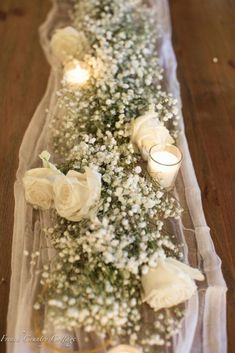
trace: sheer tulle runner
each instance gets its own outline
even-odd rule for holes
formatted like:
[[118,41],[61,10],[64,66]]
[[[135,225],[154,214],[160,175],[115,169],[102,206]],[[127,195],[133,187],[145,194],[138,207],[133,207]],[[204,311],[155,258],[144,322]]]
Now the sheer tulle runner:
[[[52,256],[53,252],[43,234],[42,230],[49,221],[42,212],[36,220],[31,208],[25,202],[21,179],[26,170],[38,165],[38,156],[43,149],[49,148],[48,123],[51,115],[56,109],[56,91],[60,84],[60,72],[57,70],[49,49],[49,41],[52,31],[57,27],[62,27],[68,23],[67,13],[71,5],[67,0],[58,2],[54,0],[52,9],[45,22],[40,28],[40,39],[47,58],[52,67],[47,89],[45,95],[37,109],[25,134],[19,153],[19,166],[15,188],[15,215],[12,254],[12,273],[8,314],[8,326],[7,335],[12,342],[8,342],[8,353],[50,352],[55,351],[47,344],[32,342],[34,338],[38,328],[33,315],[33,306],[39,285],[41,268]],[[166,348],[165,352],[184,353],[225,353],[227,349],[226,324],[226,287],[221,270],[221,262],[216,253],[210,235],[210,230],[207,226],[202,207],[201,196],[191,159],[184,131],[183,116],[180,122],[180,132],[178,142],[184,157],[180,175],[178,178],[175,192],[185,210],[182,220],[172,226],[179,239],[184,242],[185,256],[191,265],[200,267],[206,276],[206,280],[199,288],[198,293],[187,303],[181,333],[174,338],[172,348]],[[176,75],[176,61],[171,41],[171,29],[168,0],[154,0],[152,5],[158,8],[156,22],[162,32],[162,36],[159,45],[159,55],[165,71],[165,86],[178,100],[181,108],[180,90]],[[80,349],[86,349],[81,333],[75,332],[70,341],[64,342],[58,339],[56,346],[60,347],[61,351],[78,351],[77,343],[72,338],[77,337]],[[31,253],[40,249],[40,256],[35,259],[36,265],[30,264],[30,256],[23,256],[24,251]],[[57,336],[63,337],[64,332],[55,332]],[[50,334],[53,335],[53,327]]]

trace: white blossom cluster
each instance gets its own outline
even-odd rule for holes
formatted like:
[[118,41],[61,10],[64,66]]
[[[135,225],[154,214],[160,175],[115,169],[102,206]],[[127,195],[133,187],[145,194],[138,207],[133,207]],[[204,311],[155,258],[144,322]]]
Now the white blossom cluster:
[[156,190],[151,180],[147,179],[139,165],[136,165],[137,159],[133,152],[133,146],[130,144],[125,144],[125,150],[121,149],[112,137],[110,137],[111,133],[107,133],[107,138],[103,139],[104,145],[95,144],[89,137],[85,137],[85,142],[81,142],[74,150],[74,155],[75,161],[73,166],[81,170],[85,164],[95,163],[102,175],[103,185],[105,187],[99,207],[98,217],[101,221],[100,224],[92,223],[82,228],[78,225],[79,237],[77,241],[76,251],[81,253],[85,252],[94,256],[98,254],[102,254],[103,260],[106,264],[113,263],[117,269],[125,269],[137,275],[142,272],[145,274],[149,266],[154,267],[159,256],[164,256],[163,248],[170,250],[177,253],[177,249],[168,235],[162,231],[164,220],[170,217],[178,218],[180,214],[180,210],[174,198],[166,194],[160,189]]
[[50,265],[45,266],[41,283],[46,288],[34,308],[40,308],[39,302],[48,304],[48,320],[57,327],[70,329],[81,327],[88,333],[94,331],[103,338],[110,337],[125,342],[128,336],[130,344],[143,345],[148,352],[148,346],[163,345],[169,342],[181,316],[181,309],[175,308],[148,314],[153,317],[151,329],[146,330],[146,323],[142,316],[141,291],[140,276],[156,265],[158,259],[167,256],[178,258],[182,256],[179,245],[173,235],[166,231],[165,224],[169,218],[180,218],[181,207],[173,196],[155,184],[148,174],[139,154],[135,152],[130,142],[131,122],[146,111],[153,108],[161,122],[170,129],[172,136],[176,136],[177,116],[176,100],[162,88],[161,81],[164,75],[157,56],[157,34],[153,10],[146,0],[77,0],[74,15],[74,27],[85,34],[90,49],[84,60],[91,73],[90,81],[82,89],[73,90],[62,83],[61,89],[57,92],[58,100],[57,113],[52,117],[50,127],[53,140],[53,153],[60,162],[58,166],[61,171],[66,172],[71,169],[81,171],[87,166],[97,168],[102,177],[102,189],[101,198],[96,219],[77,223],[55,216],[55,225],[45,231],[57,253],[56,259]]

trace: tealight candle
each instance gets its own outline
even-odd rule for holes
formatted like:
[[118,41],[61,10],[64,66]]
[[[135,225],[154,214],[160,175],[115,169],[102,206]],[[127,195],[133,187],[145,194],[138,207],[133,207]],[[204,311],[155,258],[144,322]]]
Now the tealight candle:
[[120,345],[118,346],[117,346],[108,351],[108,353],[140,353],[142,352],[138,349],[134,347],[127,345]]
[[72,61],[65,66],[64,77],[65,83],[72,87],[76,88],[80,86],[85,84],[88,80],[90,76],[89,72],[86,68],[82,67],[79,61]]
[[161,186],[167,189],[171,189],[174,185],[175,180],[177,176],[181,164],[182,158],[182,154],[180,150],[176,146],[167,144],[165,145],[156,145],[152,146],[149,152],[148,165],[148,170],[151,176],[156,179]]

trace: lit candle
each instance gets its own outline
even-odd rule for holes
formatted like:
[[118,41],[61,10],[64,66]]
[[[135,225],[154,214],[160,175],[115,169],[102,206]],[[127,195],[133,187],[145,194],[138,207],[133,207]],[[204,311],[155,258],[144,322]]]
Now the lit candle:
[[181,164],[182,158],[182,154],[176,146],[166,144],[168,145],[156,145],[152,146],[149,152],[148,165],[148,170],[151,176],[156,179],[161,186],[165,188],[170,189],[174,186],[174,183],[178,173]]
[[65,66],[64,76],[64,80],[66,84],[72,88],[77,88],[80,86],[84,85],[89,79],[90,75],[88,70],[82,66],[79,62],[79,61],[76,61],[76,60],[69,63]]
[[127,345],[120,345],[118,346],[117,346],[108,351],[108,353],[140,353],[142,352],[138,349],[134,347]]

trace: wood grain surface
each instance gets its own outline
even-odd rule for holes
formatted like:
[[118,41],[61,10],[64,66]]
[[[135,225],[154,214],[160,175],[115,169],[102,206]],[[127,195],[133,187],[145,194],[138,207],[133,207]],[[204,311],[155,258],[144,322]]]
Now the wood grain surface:
[[[204,208],[208,223],[212,230],[212,237],[217,251],[223,262],[223,271],[229,288],[228,295],[228,319],[229,353],[235,353],[235,185],[235,20],[235,0],[170,0],[173,29],[173,40],[178,62],[178,76],[181,86],[186,132],[198,180],[202,191]],[[38,40],[38,28],[44,19],[50,7],[49,0],[0,0],[0,151],[0,316],[0,339],[6,331],[6,317],[10,277],[10,263],[14,205],[13,188],[18,161],[18,153],[24,132],[45,90],[49,71]],[[0,342],[0,352],[5,353],[5,345]],[[214,57],[218,58],[218,63],[213,62]]]
[[[222,261],[223,272],[229,289],[227,310],[228,322],[228,353],[235,353],[235,43],[235,0],[170,0],[173,32],[173,41],[178,63],[178,78],[180,82],[186,133],[192,158],[201,190],[206,218],[212,232],[212,236],[216,250]],[[218,63],[213,62],[213,58],[218,58]]]
[[[33,114],[45,91],[49,73],[49,69],[40,46],[38,32],[38,27],[44,20],[46,15],[50,8],[50,2],[47,0],[0,0],[0,177],[0,294],[0,340],[2,335],[6,333],[6,317],[8,300],[10,277],[11,244],[12,234],[14,205],[13,186],[18,165],[18,158],[19,148],[25,131]],[[5,353],[5,344],[0,342],[0,352]]]

